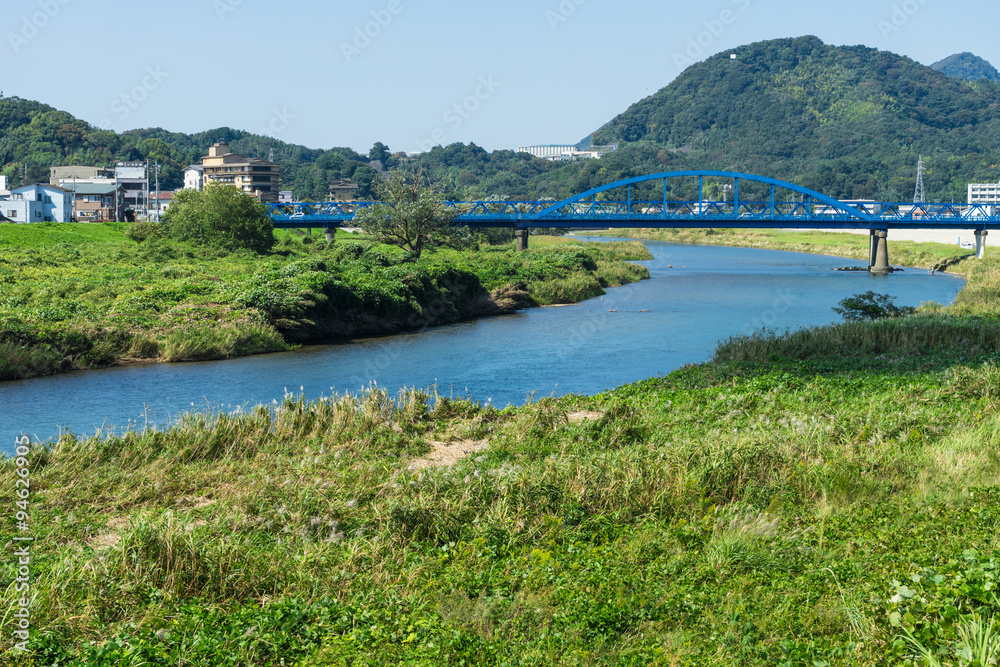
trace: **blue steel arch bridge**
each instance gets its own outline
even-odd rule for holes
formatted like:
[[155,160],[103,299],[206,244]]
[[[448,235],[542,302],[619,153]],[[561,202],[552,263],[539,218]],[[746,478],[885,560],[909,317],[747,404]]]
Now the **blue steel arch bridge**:
[[[987,232],[1000,228],[1000,206],[977,204],[842,201],[789,182],[746,173],[706,170],[690,170],[653,174],[619,181],[578,194],[562,201],[495,201],[445,202],[456,213],[455,224],[473,227],[503,227],[515,229],[519,249],[526,248],[530,228],[709,228],[869,230],[871,242],[870,268],[874,272],[889,272],[887,241],[889,230],[975,230],[977,256],[983,256]],[[376,202],[270,203],[267,208],[276,228],[325,228],[330,239],[335,228],[350,226],[358,211]],[[693,179],[697,179],[697,198],[672,198],[675,183],[688,183],[687,192],[693,192]]]

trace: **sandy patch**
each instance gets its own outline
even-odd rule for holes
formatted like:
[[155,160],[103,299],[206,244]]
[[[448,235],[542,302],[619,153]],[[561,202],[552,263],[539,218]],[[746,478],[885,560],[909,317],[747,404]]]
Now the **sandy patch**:
[[581,423],[590,420],[597,420],[603,417],[603,413],[594,411],[579,411],[567,414],[567,419],[569,423]]
[[488,441],[480,441],[462,440],[449,443],[429,441],[433,449],[427,456],[413,461],[409,467],[416,470],[431,467],[445,467],[453,465],[466,456],[484,450],[488,447]]
[[191,510],[196,510],[213,504],[215,501],[207,497],[201,496],[181,496],[176,499],[176,504],[180,507]]

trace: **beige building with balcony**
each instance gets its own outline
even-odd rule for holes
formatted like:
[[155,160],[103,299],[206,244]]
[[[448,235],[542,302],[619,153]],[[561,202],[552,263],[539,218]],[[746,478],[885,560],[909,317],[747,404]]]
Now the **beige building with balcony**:
[[280,167],[274,163],[233,153],[228,145],[223,143],[216,143],[210,148],[209,155],[202,158],[203,179],[205,187],[212,183],[232,184],[240,188],[243,192],[257,197],[259,201],[266,203],[278,203],[280,187]]

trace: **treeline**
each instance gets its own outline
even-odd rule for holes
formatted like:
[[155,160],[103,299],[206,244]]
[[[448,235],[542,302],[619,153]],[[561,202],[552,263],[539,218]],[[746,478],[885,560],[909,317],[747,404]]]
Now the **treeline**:
[[[321,150],[286,143],[276,139],[226,127],[191,135],[171,132],[158,128],[129,131],[120,134],[95,127],[67,113],[38,102],[11,97],[0,99],[0,170],[14,187],[25,183],[48,182],[50,166],[66,165],[110,166],[117,161],[154,161],[160,163],[160,185],[168,190],[183,187],[183,171],[188,165],[198,164],[214,142],[227,142],[236,153],[263,159],[273,158],[282,168],[282,188],[292,190],[297,199],[326,200],[330,183],[341,178],[350,178],[359,184],[359,196],[371,195],[371,185],[378,173],[371,165],[372,158],[348,148]],[[383,151],[372,149],[381,157]]]

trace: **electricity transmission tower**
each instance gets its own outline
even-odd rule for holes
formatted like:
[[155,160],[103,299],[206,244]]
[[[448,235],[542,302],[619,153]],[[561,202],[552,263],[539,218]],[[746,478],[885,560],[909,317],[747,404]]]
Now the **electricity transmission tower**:
[[913,202],[916,203],[924,203],[925,199],[924,184],[923,180],[924,172],[924,162],[921,155],[918,161],[918,168],[915,192]]

